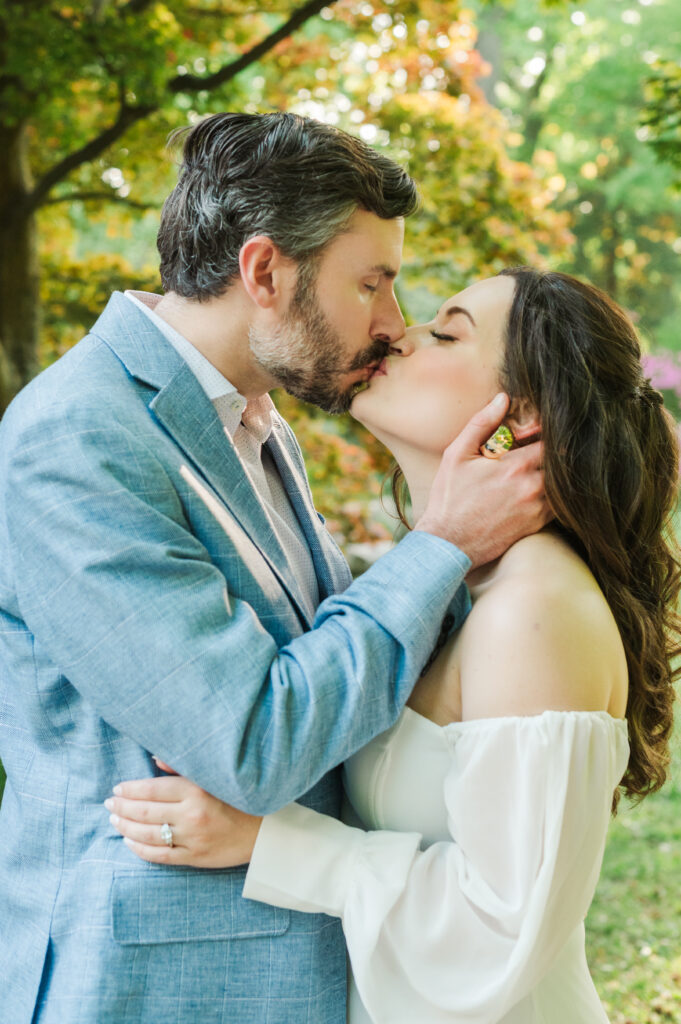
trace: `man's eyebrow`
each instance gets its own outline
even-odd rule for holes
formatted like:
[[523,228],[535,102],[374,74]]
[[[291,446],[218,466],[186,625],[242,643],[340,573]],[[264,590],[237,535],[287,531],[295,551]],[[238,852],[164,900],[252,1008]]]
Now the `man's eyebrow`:
[[458,313],[466,316],[474,327],[477,326],[471,313],[463,307],[455,305],[447,308],[444,315],[446,319]]
[[394,267],[384,264],[378,264],[370,268],[369,273],[377,273],[382,274],[392,280],[397,277],[398,272]]

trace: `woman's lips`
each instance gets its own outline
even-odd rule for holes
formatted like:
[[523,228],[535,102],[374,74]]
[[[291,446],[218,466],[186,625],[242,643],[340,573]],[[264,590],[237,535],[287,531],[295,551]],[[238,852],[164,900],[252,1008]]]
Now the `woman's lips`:
[[372,379],[377,376],[382,376],[387,375],[387,358],[384,358],[374,371],[372,375]]

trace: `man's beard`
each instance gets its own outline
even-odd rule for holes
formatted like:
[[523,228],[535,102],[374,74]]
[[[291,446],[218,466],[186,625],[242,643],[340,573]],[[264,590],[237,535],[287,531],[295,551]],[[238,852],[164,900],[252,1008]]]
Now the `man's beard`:
[[357,383],[342,387],[340,381],[343,376],[381,361],[389,351],[388,343],[376,340],[354,356],[350,363],[344,360],[340,336],[326,317],[318,301],[315,284],[303,272],[298,279],[295,293],[282,324],[269,335],[264,335],[251,328],[249,332],[250,348],[258,364],[290,394],[297,398],[315,405],[328,413],[336,415],[347,411],[358,388]]

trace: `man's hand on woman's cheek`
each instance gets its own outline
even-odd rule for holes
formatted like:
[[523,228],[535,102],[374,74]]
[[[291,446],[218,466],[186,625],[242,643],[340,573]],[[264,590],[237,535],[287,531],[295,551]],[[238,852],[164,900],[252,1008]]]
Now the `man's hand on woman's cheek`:
[[539,530],[551,520],[552,514],[545,496],[542,467],[543,447],[539,441],[507,453],[497,460],[486,459],[480,453],[480,447],[497,429],[507,412],[509,401],[507,394],[500,394],[480,412],[475,415],[454,442],[445,450],[440,467],[434,481],[426,509],[414,528],[434,534],[454,544],[469,557],[475,568],[500,556],[516,541]]

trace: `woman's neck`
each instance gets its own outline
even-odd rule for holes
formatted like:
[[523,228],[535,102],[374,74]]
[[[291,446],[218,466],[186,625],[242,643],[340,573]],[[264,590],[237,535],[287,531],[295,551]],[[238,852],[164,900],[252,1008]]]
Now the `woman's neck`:
[[[434,479],[441,462],[441,455],[404,445],[392,445],[388,444],[402,471],[410,493],[412,525],[416,523],[425,510]],[[495,582],[501,559],[496,560],[471,570],[465,578],[474,599]],[[545,528],[544,532],[553,532]]]
[[393,452],[403,473],[410,495],[412,514],[412,522],[416,522],[424,512],[433,482],[441,461],[441,455],[413,448],[405,447],[398,452]]

